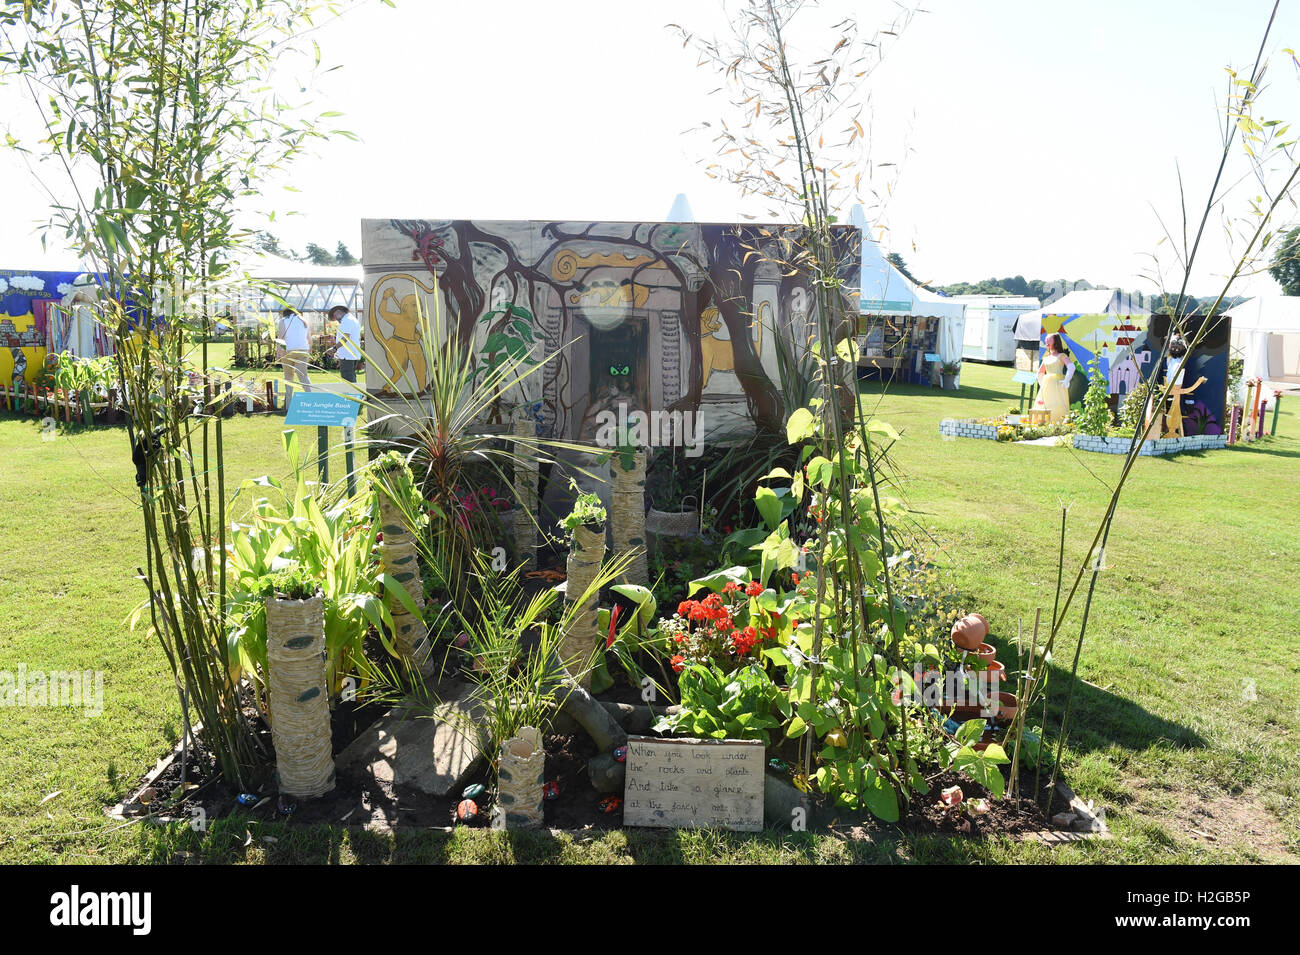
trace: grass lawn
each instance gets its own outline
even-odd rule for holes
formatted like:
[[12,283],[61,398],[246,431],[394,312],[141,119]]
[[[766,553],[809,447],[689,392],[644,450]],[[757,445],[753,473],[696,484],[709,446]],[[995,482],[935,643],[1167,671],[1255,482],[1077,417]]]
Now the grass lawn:
[[[578,838],[537,834],[410,832],[397,836],[338,828],[220,822],[201,835],[186,828],[113,823],[103,814],[180,736],[179,710],[161,649],[123,623],[145,592],[133,573],[143,558],[134,474],[123,431],[73,429],[44,441],[36,418],[0,417],[0,670],[103,670],[104,713],[94,717],[72,708],[7,708],[0,728],[0,861],[591,862],[1107,861],[1130,862],[1300,861],[1300,661],[1293,630],[1300,617],[1299,542],[1294,515],[1300,510],[1300,421],[1285,401],[1278,436],[1249,448],[1140,460],[1121,503],[1081,658],[1065,772],[1078,794],[1105,807],[1115,839],[1053,848],[1008,840],[888,839],[854,842],[832,835],[613,832]],[[961,392],[867,386],[880,414],[905,433],[896,450],[904,496],[937,542],[954,580],[1003,637],[1052,604],[1060,501],[1070,505],[1068,564],[1079,566],[1120,465],[1112,456],[938,436],[939,420],[1004,412],[1014,400],[1009,368],[966,365]],[[237,418],[227,422],[227,481],[288,470],[278,445],[282,418]],[[1055,659],[1068,672],[1083,593]],[[1057,701],[1067,678],[1056,672]]]

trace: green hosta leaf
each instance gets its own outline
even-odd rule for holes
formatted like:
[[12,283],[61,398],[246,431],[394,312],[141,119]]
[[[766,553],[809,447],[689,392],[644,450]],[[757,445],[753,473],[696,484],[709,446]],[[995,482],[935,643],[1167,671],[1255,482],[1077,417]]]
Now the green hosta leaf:
[[755,502],[758,510],[768,528],[774,531],[781,522],[782,508],[782,501],[772,489],[765,487],[758,487],[755,496]]
[[817,420],[811,411],[806,408],[801,408],[794,411],[786,422],[787,438],[789,444],[797,444],[814,435],[817,429]]
[[707,589],[720,593],[728,581],[743,585],[750,580],[750,569],[743,566],[734,566],[716,572],[710,575],[692,580],[688,586],[688,596],[692,595],[702,589]]

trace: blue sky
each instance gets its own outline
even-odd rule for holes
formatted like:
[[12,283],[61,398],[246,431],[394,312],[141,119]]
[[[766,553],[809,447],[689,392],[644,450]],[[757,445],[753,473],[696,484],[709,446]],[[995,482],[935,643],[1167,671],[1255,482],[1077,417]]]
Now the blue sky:
[[[1014,274],[1155,290],[1143,277],[1156,251],[1169,258],[1153,208],[1178,223],[1177,161],[1192,206],[1202,206],[1217,157],[1226,65],[1247,71],[1272,5],[1268,0],[1153,0],[1085,3],[932,0],[889,51],[872,84],[871,159],[898,164],[891,197],[880,217],[886,247],[903,254],[919,277],[942,283]],[[687,192],[698,219],[733,220],[743,208],[731,186],[705,178],[694,160],[709,151],[707,142],[682,131],[725,112],[725,104],[704,95],[719,84],[663,25],[672,21],[711,30],[722,24],[710,0],[631,3],[624,0],[480,0],[471,4],[438,0],[398,0],[396,10],[371,2],[318,32],[325,60],[343,67],[319,79],[316,103],[348,114],[337,121],[362,137],[359,144],[338,140],[297,163],[289,181],[299,192],[272,188],[261,211],[277,210],[277,229],[290,246],[343,239],[358,253],[361,217],[416,217],[661,219],[677,192]],[[9,226],[0,232],[0,267],[38,267],[46,260],[29,224],[42,215],[43,200],[13,157],[0,155],[0,179]],[[1281,119],[1300,119],[1300,81],[1287,55],[1276,52],[1262,112]],[[1217,225],[1192,292],[1208,295],[1230,258]],[[1300,8],[1284,2],[1268,47],[1300,46]],[[882,21],[892,4],[831,2],[870,25]],[[18,115],[12,91],[0,91],[0,116]],[[1244,283],[1244,291],[1276,291],[1266,275]],[[288,70],[276,81],[296,89],[302,78]]]

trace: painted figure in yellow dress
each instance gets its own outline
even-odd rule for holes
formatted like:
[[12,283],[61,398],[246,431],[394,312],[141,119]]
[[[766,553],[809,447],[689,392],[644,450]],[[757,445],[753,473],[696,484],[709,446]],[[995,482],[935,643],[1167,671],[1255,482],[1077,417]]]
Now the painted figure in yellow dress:
[[1070,408],[1068,384],[1073,374],[1073,362],[1059,334],[1051,334],[1046,341],[1046,353],[1038,369],[1039,393],[1036,404],[1038,409],[1048,411],[1049,422],[1062,422],[1068,416]]
[[[403,296],[400,300],[391,286],[385,289],[377,314],[392,325],[392,333],[385,336],[372,319],[371,325],[377,341],[381,344],[391,369],[390,374],[395,383],[409,382],[411,392],[422,392],[427,384],[427,365],[423,341],[423,323],[416,292]],[[380,392],[391,393],[391,388],[385,386]],[[406,379],[408,364],[412,378]]]

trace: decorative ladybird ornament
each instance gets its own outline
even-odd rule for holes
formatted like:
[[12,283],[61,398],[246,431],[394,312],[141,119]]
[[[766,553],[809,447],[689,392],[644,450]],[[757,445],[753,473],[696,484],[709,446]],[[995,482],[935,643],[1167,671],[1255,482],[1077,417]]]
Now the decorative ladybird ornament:
[[841,728],[837,727],[825,735],[824,740],[828,746],[841,747],[847,747],[849,741]]
[[627,752],[627,746],[617,746],[613,751],[613,756],[616,762],[621,763],[626,762]]
[[622,798],[614,795],[610,795],[603,798],[599,801],[598,806],[601,812],[608,815],[618,811],[622,804]]
[[477,803],[472,799],[464,799],[457,805],[456,814],[458,820],[465,823],[470,823],[478,818],[480,811]]
[[552,780],[544,783],[542,791],[544,800],[551,801],[558,799],[560,793],[560,789],[557,781]]

